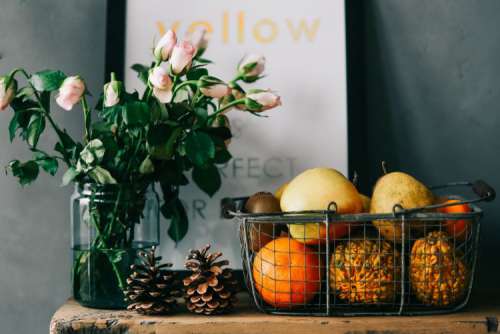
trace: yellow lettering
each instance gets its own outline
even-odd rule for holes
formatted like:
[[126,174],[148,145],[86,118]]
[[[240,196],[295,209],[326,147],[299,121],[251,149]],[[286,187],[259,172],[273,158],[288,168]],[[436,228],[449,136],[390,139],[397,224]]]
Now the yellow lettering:
[[172,30],[177,33],[180,25],[180,21],[175,21],[171,26],[171,30]]
[[162,36],[166,33],[166,31],[165,27],[163,23],[158,21],[157,23],[156,21],[156,25],[159,33],[161,37]]
[[297,27],[294,26],[292,20],[288,19],[286,21],[290,32],[294,41],[299,41],[304,32],[308,40],[311,42],[313,41],[316,35],[317,31],[319,27],[320,21],[319,19],[315,19],[311,27],[308,26],[305,20],[300,20],[299,26]]
[[192,23],[191,23],[187,30],[189,33],[193,33],[195,31],[199,28],[204,28],[210,35],[213,31],[213,28],[211,24],[207,21],[196,21]]
[[245,13],[243,12],[239,12],[238,15],[238,41],[239,43],[243,43],[244,41],[244,36],[245,18]]
[[223,29],[222,36],[224,44],[229,42],[229,15],[227,11],[223,13]]
[[[257,42],[264,44],[272,42],[277,36],[278,34],[278,27],[275,22],[270,19],[260,19],[255,25],[253,29],[253,35]],[[262,34],[261,30],[264,26],[269,28],[269,32],[266,36]]]
[[[158,21],[156,23],[157,29],[161,37],[162,36],[166,33],[166,28],[164,24],[162,22]],[[176,32],[178,29],[180,25],[180,21],[175,21],[172,25],[170,29],[171,29]]]

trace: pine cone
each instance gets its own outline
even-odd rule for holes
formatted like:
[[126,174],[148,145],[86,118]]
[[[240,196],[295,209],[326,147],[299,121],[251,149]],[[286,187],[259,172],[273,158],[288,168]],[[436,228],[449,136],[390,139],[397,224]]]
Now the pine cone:
[[151,315],[166,314],[171,312],[177,303],[176,298],[183,296],[179,288],[180,282],[176,280],[175,273],[166,268],[172,267],[172,263],[158,264],[162,257],[155,257],[155,249],[154,245],[149,251],[139,251],[140,264],[135,264],[131,266],[132,273],[127,279],[127,288],[124,292],[125,296],[125,300],[129,303],[127,309],[135,311],[142,314]]
[[231,310],[237,300],[234,296],[238,290],[238,282],[234,278],[231,269],[222,267],[228,265],[229,261],[225,260],[215,261],[222,256],[222,252],[208,253],[210,244],[199,250],[191,250],[187,258],[185,265],[186,269],[192,271],[192,274],[183,280],[185,292],[186,305],[189,311],[199,314],[212,315],[225,313]]

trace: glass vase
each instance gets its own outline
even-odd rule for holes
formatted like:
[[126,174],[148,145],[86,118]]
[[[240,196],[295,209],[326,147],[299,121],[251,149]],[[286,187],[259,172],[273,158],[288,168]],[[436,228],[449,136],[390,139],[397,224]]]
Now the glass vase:
[[71,216],[73,261],[72,280],[73,293],[74,299],[84,306],[97,308],[116,309],[122,309],[126,307],[123,291],[126,285],[126,279],[130,272],[130,266],[136,262],[138,250],[149,248],[159,243],[159,198],[152,185],[146,188],[135,188],[129,185],[111,185],[77,184],[71,199]]

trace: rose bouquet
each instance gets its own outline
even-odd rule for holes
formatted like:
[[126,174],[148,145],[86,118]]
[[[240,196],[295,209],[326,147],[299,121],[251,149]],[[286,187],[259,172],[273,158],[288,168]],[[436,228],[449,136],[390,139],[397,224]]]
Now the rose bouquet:
[[[261,112],[280,105],[280,97],[268,90],[244,90],[242,83],[252,83],[260,79],[265,67],[264,57],[252,55],[244,57],[238,65],[235,78],[228,82],[210,75],[206,68],[210,61],[202,57],[208,43],[204,32],[193,33],[187,40],[178,41],[174,31],[168,31],[154,48],[154,60],[150,66],[137,64],[132,67],[145,85],[144,93],[129,92],[113,73],[93,110],[87,102],[88,91],[81,76],[67,76],[60,71],[48,70],[30,74],[20,67],[0,79],[0,109],[5,110],[10,104],[13,114],[9,127],[10,141],[17,137],[26,142],[34,157],[28,161],[12,160],[7,168],[23,186],[33,182],[42,170],[54,176],[62,164],[66,169],[61,181],[63,185],[74,183],[91,194],[83,220],[93,235],[88,246],[75,257],[73,273],[75,297],[80,300],[86,299],[80,295],[92,286],[100,286],[100,297],[110,294],[121,301],[123,297],[121,292],[128,269],[128,262],[133,262],[134,228],[143,221],[147,190],[159,183],[162,195],[161,214],[170,221],[168,235],[176,242],[184,237],[188,229],[188,221],[185,209],[179,197],[179,187],[189,184],[188,173],[195,184],[211,197],[219,188],[222,182],[217,166],[232,159],[227,145],[231,135],[229,120],[225,112],[233,108],[259,116]],[[51,96],[57,92],[55,102],[63,109],[70,111],[79,104],[83,112],[83,141],[78,141],[53,120],[51,112]],[[56,132],[57,140],[52,153],[38,148],[39,139],[48,128]],[[89,282],[81,277],[89,274],[91,269],[93,279],[101,278],[99,282]],[[106,194],[106,201],[96,200],[98,194]],[[111,306],[99,302],[96,306]],[[17,81],[26,83],[22,87]]]

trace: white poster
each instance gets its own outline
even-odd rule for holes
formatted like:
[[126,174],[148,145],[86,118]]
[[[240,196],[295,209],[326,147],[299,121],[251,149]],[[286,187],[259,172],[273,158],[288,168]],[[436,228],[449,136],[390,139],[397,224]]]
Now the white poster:
[[[211,33],[210,43],[204,57],[215,61],[208,72],[224,80],[233,79],[239,59],[249,53],[264,54],[267,60],[265,78],[257,83],[258,88],[271,88],[281,95],[283,106],[268,111],[269,118],[261,118],[236,110],[228,113],[234,137],[229,148],[234,158],[220,169],[223,185],[214,197],[210,198],[192,185],[182,188],[181,195],[189,214],[189,233],[176,247],[166,234],[167,225],[162,223],[161,252],[165,259],[174,263],[175,268],[181,268],[189,248],[200,247],[209,242],[229,259],[233,267],[241,268],[239,239],[234,221],[220,219],[220,198],[249,195],[259,191],[274,191],[282,184],[303,170],[311,167],[328,166],[347,173],[347,122],[345,17],[343,0],[320,0],[300,1],[278,0],[184,0],[180,2],[163,0],[128,0],[127,7],[125,60],[127,68],[136,63],[148,63],[152,60],[151,50],[164,32],[172,27],[181,38],[188,30],[204,27]],[[127,70],[125,79],[128,89],[143,89],[133,70]]]

